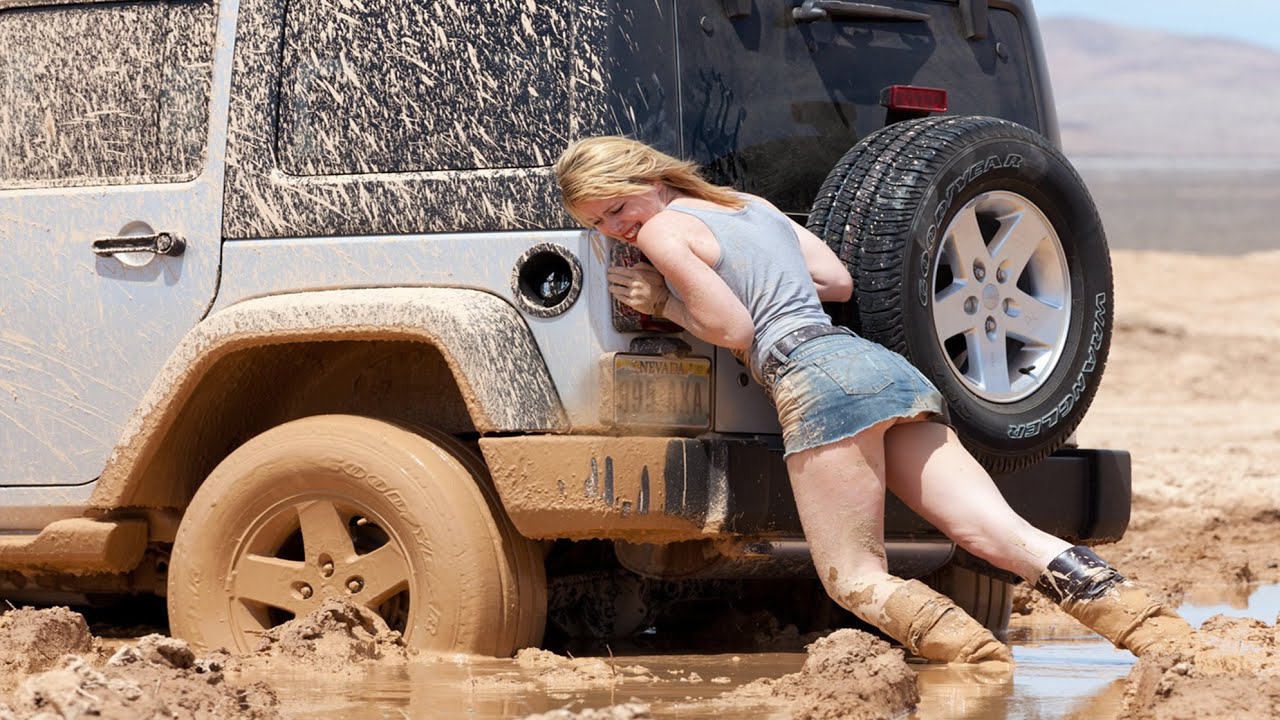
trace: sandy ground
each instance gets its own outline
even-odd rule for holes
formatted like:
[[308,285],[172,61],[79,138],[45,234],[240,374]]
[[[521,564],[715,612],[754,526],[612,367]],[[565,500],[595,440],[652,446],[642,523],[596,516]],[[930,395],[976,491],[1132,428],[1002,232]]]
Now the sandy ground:
[[1199,585],[1235,585],[1243,593],[1248,582],[1280,583],[1280,372],[1280,251],[1229,257],[1127,251],[1113,252],[1116,287],[1116,330],[1101,389],[1078,433],[1081,446],[1127,449],[1132,454],[1134,504],[1129,532],[1121,542],[1098,550],[1131,578],[1148,585],[1153,592],[1179,603]]
[[[1130,528],[1122,542],[1098,550],[1131,579],[1176,605],[1207,589],[1242,608],[1253,586],[1280,582],[1280,342],[1280,251],[1228,257],[1117,250],[1113,255],[1116,284],[1116,330],[1103,385],[1078,435],[1081,445],[1127,449],[1132,453],[1134,504]],[[1129,676],[1122,718],[1268,718],[1280,716],[1280,666],[1275,623],[1220,617],[1204,623],[1200,644],[1141,660]],[[1055,608],[1021,587],[1013,627],[1022,623],[1075,622]]]
[[[1173,603],[1194,597],[1201,587],[1234,592],[1241,604],[1255,584],[1280,582],[1280,351],[1280,252],[1222,257],[1117,250],[1114,254],[1117,318],[1112,351],[1101,390],[1078,436],[1082,445],[1128,449],[1133,455],[1135,503],[1127,538],[1099,551],[1133,580]],[[94,717],[278,718],[278,702],[270,686],[242,679],[275,667],[305,666],[317,673],[356,673],[364,664],[418,662],[376,616],[335,605],[271,631],[248,658],[196,657],[184,643],[155,635],[122,646],[93,637],[80,616],[64,609],[9,611],[0,616],[0,719]],[[1280,717],[1280,638],[1274,624],[1220,616],[1207,622],[1196,643],[1140,660],[1129,674],[1121,717],[1132,720]],[[740,687],[714,701],[730,717],[734,708],[768,704],[796,718],[848,717],[852,706],[866,718],[902,716],[917,700],[916,676],[899,651],[864,633],[844,629],[815,643],[801,672]],[[519,672],[487,679],[490,686],[538,682],[550,690],[616,683],[719,683],[719,677],[663,678],[643,667],[527,650],[514,660]],[[1075,622],[1026,591],[1020,593],[1013,625]],[[548,713],[543,718],[639,719],[651,716],[647,705],[624,702],[606,709]]]

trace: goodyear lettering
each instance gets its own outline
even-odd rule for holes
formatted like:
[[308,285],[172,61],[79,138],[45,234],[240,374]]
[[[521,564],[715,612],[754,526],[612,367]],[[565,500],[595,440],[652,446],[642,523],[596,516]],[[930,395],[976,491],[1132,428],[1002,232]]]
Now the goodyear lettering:
[[1023,163],[1023,157],[1015,153],[1003,157],[993,156],[975,162],[965,169],[964,173],[948,186],[932,212],[933,222],[926,231],[923,248],[918,257],[918,273],[917,290],[918,300],[922,306],[928,306],[930,295],[929,278],[934,253],[943,223],[952,206],[955,196],[976,179],[992,171],[1005,168],[1019,168]]
[[412,531],[415,543],[419,552],[425,559],[430,560],[434,557],[434,549],[429,537],[412,513],[408,503],[398,491],[392,488],[382,479],[374,475],[366,475],[365,479],[369,485],[381,494],[394,508],[397,515]]
[[1101,347],[1105,325],[1107,297],[1105,293],[1099,293],[1095,298],[1095,307],[1091,337],[1086,350],[1087,356],[1069,392],[1046,414],[1029,423],[1008,425],[1007,434],[1010,439],[1021,439],[1034,437],[1054,427],[1066,417],[1080,399],[1088,385],[1088,379],[1097,366],[1097,352]]
[[[428,534],[411,511],[409,504],[399,491],[393,488],[383,479],[357,466],[344,464],[343,470],[366,481],[369,486],[382,495],[393,507],[397,516],[410,531],[419,558],[427,565],[423,572],[430,572],[430,567],[434,560],[434,546]],[[427,583],[418,583],[412,602],[422,609],[417,619],[419,628],[434,636],[439,630],[440,611],[435,603],[435,599]]]

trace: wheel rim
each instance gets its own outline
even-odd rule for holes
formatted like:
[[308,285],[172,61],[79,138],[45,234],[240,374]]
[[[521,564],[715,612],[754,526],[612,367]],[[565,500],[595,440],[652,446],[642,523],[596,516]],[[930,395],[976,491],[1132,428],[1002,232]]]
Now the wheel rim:
[[314,611],[328,598],[345,598],[379,613],[391,629],[405,633],[409,628],[410,578],[412,572],[401,543],[379,516],[344,499],[319,495],[286,499],[261,514],[245,534],[227,578],[232,632],[243,642],[275,626]]
[[1068,263],[1058,235],[1043,213],[1025,197],[1008,191],[995,191],[981,194],[963,206],[947,226],[930,276],[933,290],[932,316],[937,339],[952,373],[977,397],[995,403],[1013,403],[1034,393],[1046,383],[1061,357],[1070,321],[1071,289]]

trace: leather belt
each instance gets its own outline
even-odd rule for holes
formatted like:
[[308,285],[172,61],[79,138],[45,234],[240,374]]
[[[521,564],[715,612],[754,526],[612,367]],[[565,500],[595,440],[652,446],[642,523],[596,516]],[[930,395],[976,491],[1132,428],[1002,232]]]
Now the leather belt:
[[774,373],[779,369],[783,361],[778,356],[789,357],[799,346],[808,341],[820,337],[839,334],[850,335],[855,334],[845,327],[829,325],[810,325],[799,328],[785,335],[774,344],[762,362],[760,372],[761,376],[768,384],[772,384]]

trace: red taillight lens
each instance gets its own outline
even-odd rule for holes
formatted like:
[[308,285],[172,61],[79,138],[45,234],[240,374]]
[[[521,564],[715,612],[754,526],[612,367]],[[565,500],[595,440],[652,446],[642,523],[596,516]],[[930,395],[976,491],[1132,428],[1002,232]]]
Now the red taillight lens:
[[947,112],[947,91],[943,89],[905,85],[892,85],[884,88],[881,92],[880,104],[892,110],[920,112]]

